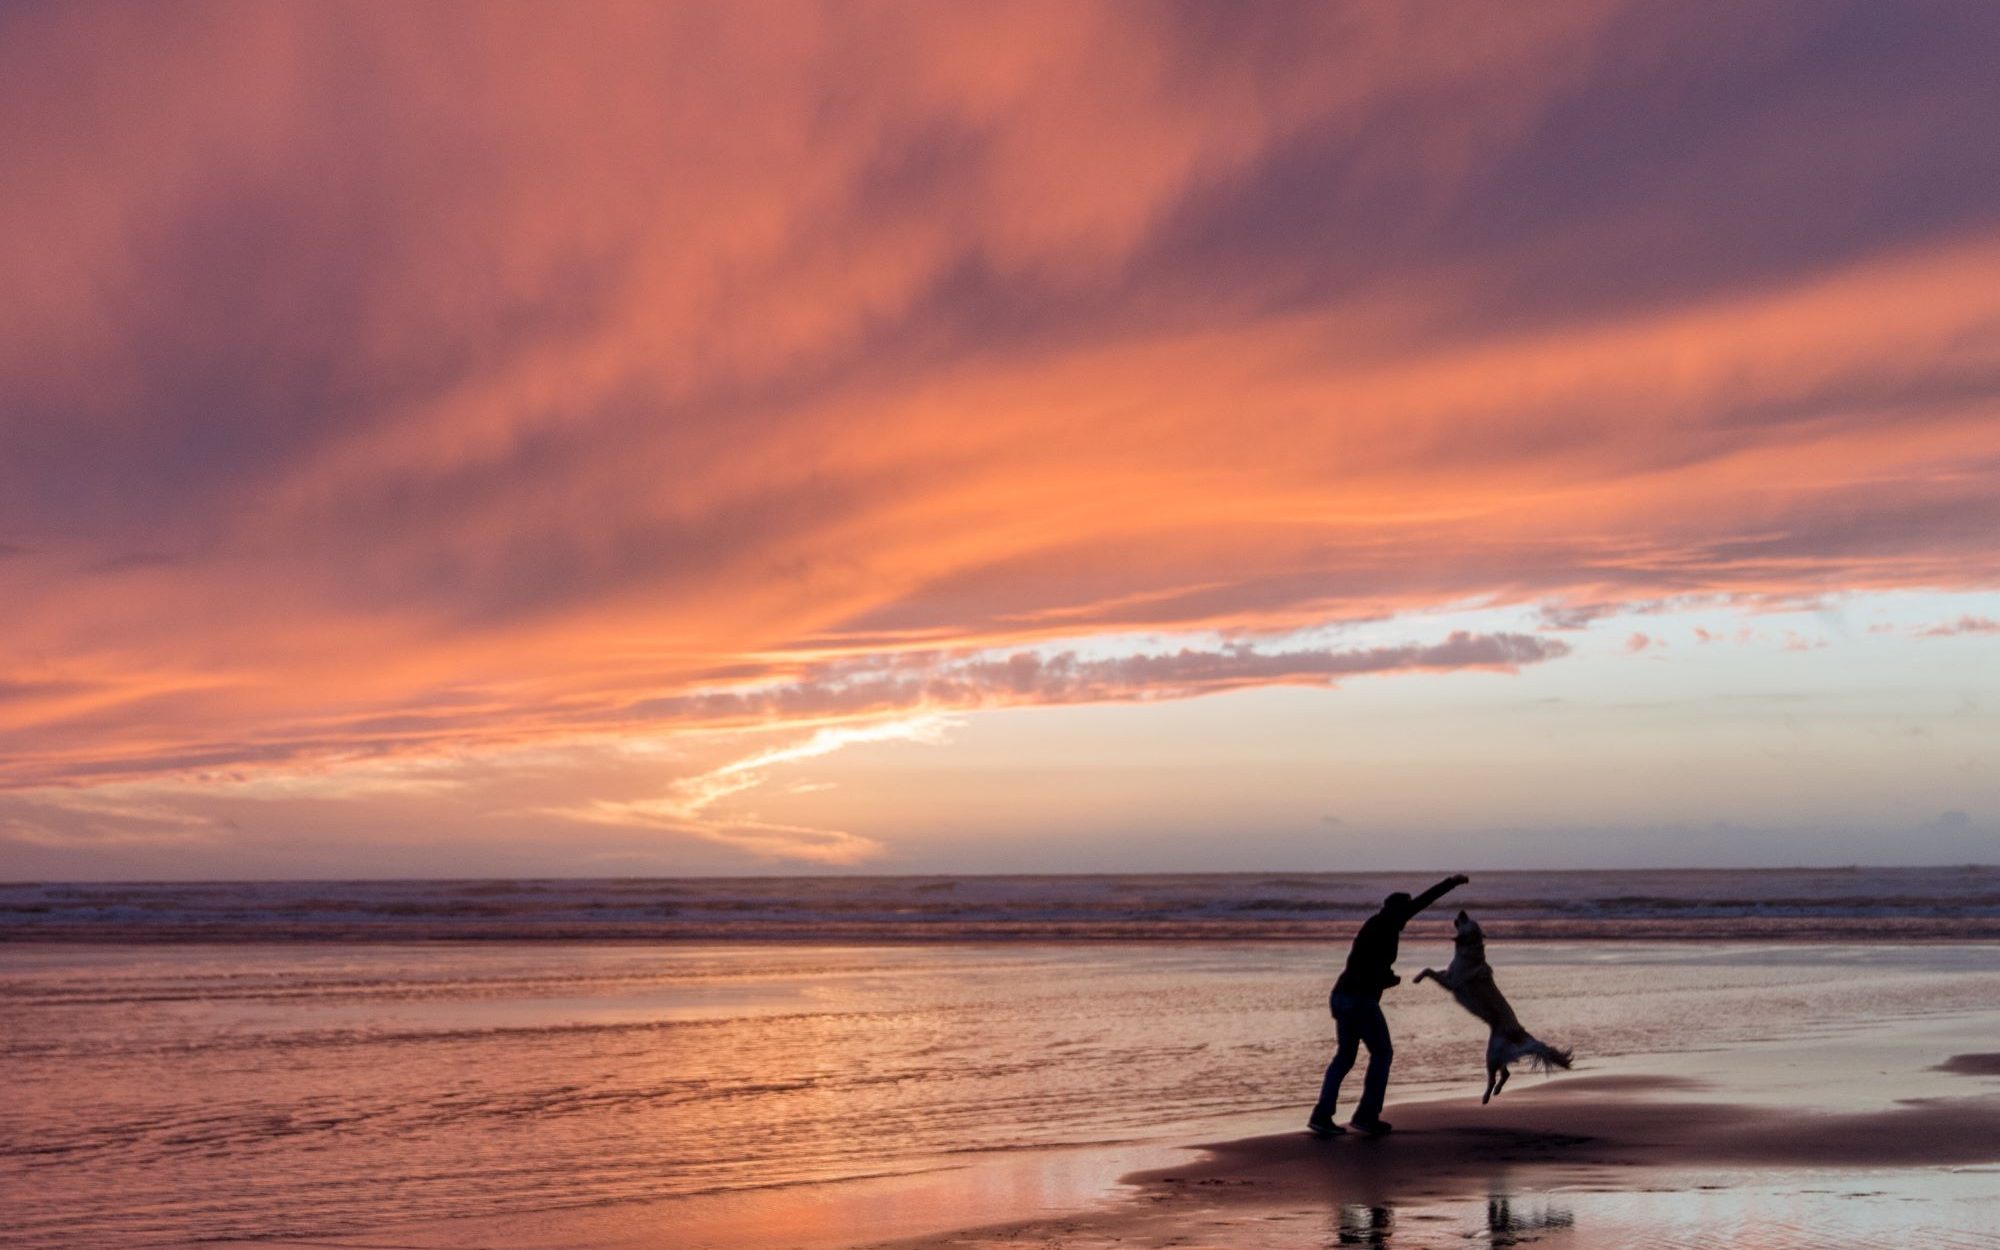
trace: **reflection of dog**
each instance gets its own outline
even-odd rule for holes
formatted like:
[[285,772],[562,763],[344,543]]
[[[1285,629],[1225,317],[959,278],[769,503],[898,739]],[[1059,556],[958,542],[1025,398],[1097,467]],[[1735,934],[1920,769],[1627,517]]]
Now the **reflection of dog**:
[[1501,1090],[1509,1078],[1509,1064],[1525,1059],[1541,1071],[1571,1068],[1572,1052],[1551,1047],[1528,1034],[1498,988],[1484,954],[1483,932],[1463,909],[1456,916],[1455,954],[1450,966],[1442,973],[1426,967],[1416,976],[1415,983],[1431,978],[1449,991],[1461,1006],[1488,1025],[1491,1031],[1486,1053],[1487,1085],[1482,1104]]

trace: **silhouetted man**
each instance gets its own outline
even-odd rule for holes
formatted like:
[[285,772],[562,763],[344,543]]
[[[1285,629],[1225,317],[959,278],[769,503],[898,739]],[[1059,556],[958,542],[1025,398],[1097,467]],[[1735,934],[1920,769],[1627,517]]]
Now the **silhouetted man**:
[[1402,891],[1388,895],[1379,911],[1364,922],[1355,938],[1345,968],[1330,993],[1329,1008],[1336,1023],[1337,1049],[1324,1077],[1321,1093],[1308,1121],[1308,1130],[1318,1136],[1332,1136],[1345,1131],[1333,1120],[1340,1086],[1356,1059],[1359,1046],[1366,1044],[1370,1054],[1362,1096],[1350,1125],[1374,1137],[1390,1132],[1391,1126],[1380,1118],[1393,1054],[1387,1023],[1379,1004],[1382,991],[1401,982],[1393,968],[1402,931],[1407,922],[1452,889],[1470,879],[1461,873],[1447,878],[1414,898]]

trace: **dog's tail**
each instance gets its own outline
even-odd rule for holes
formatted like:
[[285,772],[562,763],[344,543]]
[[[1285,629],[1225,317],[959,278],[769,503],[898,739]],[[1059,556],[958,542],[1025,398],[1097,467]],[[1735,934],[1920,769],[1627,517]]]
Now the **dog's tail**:
[[1573,1050],[1554,1047],[1530,1037],[1523,1049],[1525,1059],[1535,1071],[1544,1073],[1559,1069],[1567,1070],[1572,1067]]

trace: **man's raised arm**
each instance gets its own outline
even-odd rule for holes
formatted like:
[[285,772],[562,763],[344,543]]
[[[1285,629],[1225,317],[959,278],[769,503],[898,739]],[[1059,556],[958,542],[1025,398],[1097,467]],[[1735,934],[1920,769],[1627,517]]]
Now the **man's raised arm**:
[[1412,899],[1411,915],[1415,915],[1428,907],[1452,889],[1469,881],[1465,874],[1453,874]]

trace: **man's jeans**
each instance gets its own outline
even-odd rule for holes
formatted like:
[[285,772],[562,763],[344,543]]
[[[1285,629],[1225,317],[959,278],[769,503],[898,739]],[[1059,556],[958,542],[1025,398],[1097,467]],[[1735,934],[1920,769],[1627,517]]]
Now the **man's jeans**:
[[1355,1063],[1359,1047],[1365,1043],[1370,1055],[1361,1099],[1352,1118],[1363,1125],[1379,1118],[1383,1105],[1393,1053],[1389,1030],[1379,1003],[1337,993],[1330,995],[1329,1007],[1336,1024],[1337,1049],[1325,1075],[1319,1099],[1311,1114],[1315,1122],[1332,1122],[1342,1081]]

